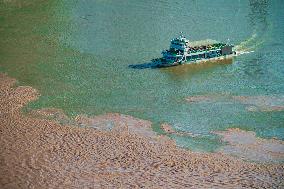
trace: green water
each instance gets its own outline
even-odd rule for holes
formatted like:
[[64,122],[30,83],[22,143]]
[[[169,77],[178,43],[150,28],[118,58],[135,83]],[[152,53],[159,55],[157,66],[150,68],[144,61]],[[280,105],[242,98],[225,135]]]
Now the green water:
[[[0,71],[5,72],[19,80],[20,84],[30,85],[38,89],[42,95],[39,100],[30,104],[27,108],[57,107],[62,109],[71,116],[83,113],[90,115],[108,112],[117,112],[131,115],[139,118],[151,120],[154,124],[154,130],[160,131],[157,126],[163,122],[169,123],[178,130],[199,134],[197,138],[172,136],[181,146],[200,151],[217,149],[221,144],[218,138],[209,132],[234,127],[255,131],[261,137],[277,137],[284,140],[284,111],[266,112],[250,112],[245,109],[245,105],[227,100],[210,103],[186,103],[185,97],[195,95],[225,96],[240,95],[255,95],[284,96],[284,19],[284,5],[281,0],[268,1],[264,0],[236,1],[211,1],[207,0],[151,1],[118,0],[50,1],[33,0],[19,1],[1,1],[0,30],[1,45],[0,54]],[[128,65],[146,65],[151,59],[159,57],[162,50],[168,48],[170,39],[176,36],[181,31],[191,40],[211,39],[230,42],[236,44],[240,50],[250,52],[239,56],[230,61],[217,63],[211,63],[200,66],[185,66],[163,69],[134,69]]]

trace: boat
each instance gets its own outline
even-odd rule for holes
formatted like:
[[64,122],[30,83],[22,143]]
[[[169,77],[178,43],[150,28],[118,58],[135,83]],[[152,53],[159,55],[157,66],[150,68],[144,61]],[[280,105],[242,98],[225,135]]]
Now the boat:
[[216,41],[210,40],[190,42],[186,37],[181,34],[180,36],[171,40],[170,45],[170,49],[161,51],[162,57],[151,60],[158,67],[167,67],[188,64],[198,63],[211,60],[216,60],[230,58],[237,54],[233,49],[234,45],[227,43],[221,43]]

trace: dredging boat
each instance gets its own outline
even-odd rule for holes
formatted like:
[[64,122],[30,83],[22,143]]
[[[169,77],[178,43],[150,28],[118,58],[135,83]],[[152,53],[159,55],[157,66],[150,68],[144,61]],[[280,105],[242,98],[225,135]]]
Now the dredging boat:
[[164,67],[175,66],[185,64],[189,64],[202,62],[210,60],[215,60],[229,58],[235,55],[237,53],[233,49],[234,45],[225,43],[221,43],[216,41],[210,40],[191,42],[187,39],[181,34],[179,37],[172,39],[170,45],[170,49],[162,51],[162,58],[153,59],[152,62],[158,67]]

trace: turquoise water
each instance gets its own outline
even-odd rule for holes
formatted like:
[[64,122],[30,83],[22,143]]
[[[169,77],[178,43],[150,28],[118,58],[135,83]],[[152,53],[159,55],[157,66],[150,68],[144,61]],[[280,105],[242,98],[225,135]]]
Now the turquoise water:
[[[247,1],[228,1],[220,0],[212,2],[208,0],[196,1],[181,0],[177,1],[162,0],[158,1],[110,0],[89,0],[79,1],[71,0],[58,5],[53,17],[55,21],[50,28],[40,24],[34,32],[38,32],[45,37],[39,44],[34,63],[25,65],[26,72],[18,70],[12,66],[2,65],[2,70],[10,73],[24,83],[34,86],[39,89],[42,95],[38,101],[30,104],[31,108],[54,107],[63,109],[71,116],[83,113],[90,115],[108,112],[118,112],[149,120],[154,123],[154,129],[158,130],[157,125],[163,122],[169,123],[176,129],[182,131],[189,131],[200,136],[194,138],[173,136],[179,145],[198,151],[214,150],[221,145],[219,138],[209,132],[234,127],[255,131],[261,137],[277,137],[284,140],[284,111],[260,112],[250,112],[245,109],[245,105],[227,100],[210,103],[188,103],[184,100],[187,96],[200,95],[220,96],[255,95],[284,96],[284,20],[284,4],[280,1],[253,0]],[[240,55],[225,63],[211,63],[200,66],[185,66],[163,69],[134,69],[128,65],[141,65],[149,63],[151,59],[159,57],[162,50],[168,48],[170,39],[178,35],[181,30],[191,40],[212,39],[222,41],[229,39],[231,43],[236,44],[240,50],[250,53]],[[46,43],[55,34],[56,45],[52,51],[46,54]],[[33,72],[33,76],[27,75],[28,71]],[[12,59],[6,55],[5,60]],[[63,17],[65,22],[58,21]]]

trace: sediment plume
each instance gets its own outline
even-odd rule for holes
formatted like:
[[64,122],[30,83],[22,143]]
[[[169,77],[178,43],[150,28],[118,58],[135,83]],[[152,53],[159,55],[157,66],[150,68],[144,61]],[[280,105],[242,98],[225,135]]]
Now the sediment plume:
[[161,128],[165,133],[170,134],[176,133],[176,132],[172,127],[172,126],[166,123],[162,123],[161,126]]
[[151,138],[157,138],[157,136],[153,131],[151,126],[152,124],[150,121],[138,119],[128,115],[126,115],[115,113],[109,113],[104,115],[94,116],[90,117],[82,115],[77,116],[75,119],[78,124],[83,127],[90,127],[105,131],[126,132],[130,134],[135,134],[146,137]]
[[[140,131],[139,120],[143,126],[143,121],[123,115],[111,114],[91,118],[79,117],[73,121],[78,123],[69,122],[59,123],[67,118],[52,110],[43,110],[36,113],[22,114],[21,108],[30,101],[36,99],[39,94],[33,88],[24,86],[13,87],[15,80],[1,73],[0,78],[0,143],[0,188],[98,188],[229,188],[283,188],[284,169],[283,164],[260,164],[248,162],[219,153],[193,153],[187,150],[178,148],[171,142],[167,143],[167,139],[162,140],[145,136]],[[124,124],[125,120],[133,124],[130,128],[138,123],[139,133],[134,129],[119,130],[113,129],[100,129],[100,127],[92,127],[99,119],[106,126],[109,118],[116,119],[115,123]],[[85,118],[91,125],[86,125]],[[43,118],[50,115],[50,119]],[[51,115],[56,115],[54,120]]]
[[245,105],[247,105],[246,109],[249,111],[261,111],[265,112],[272,111],[283,111],[284,109],[284,97],[282,96],[233,96],[232,98],[237,101]]
[[209,96],[202,95],[198,95],[196,96],[190,96],[186,98],[187,101],[191,103],[200,102],[211,102],[215,99]]
[[280,140],[274,139],[264,139],[257,137],[255,132],[250,131],[245,131],[238,128],[231,128],[224,131],[217,131],[213,133],[217,134],[222,136],[222,140],[228,143],[220,151],[224,152],[224,153],[232,155],[248,160],[252,161],[267,162],[284,162],[284,142]]
[[[265,163],[273,162],[284,163],[284,141],[274,138],[270,139],[266,139],[257,137],[255,132],[242,130],[238,128],[230,128],[224,131],[214,131],[210,133],[215,134],[221,136],[220,140],[226,144],[216,151],[220,152],[250,161],[259,162],[267,162]],[[191,137],[195,138],[201,136],[198,134],[194,134],[188,131],[181,131],[175,130],[170,124],[165,123],[161,124],[161,128],[165,133],[169,135],[173,135]]]
[[191,132],[187,131],[179,131],[174,129],[170,124],[166,123],[162,123],[161,125],[161,129],[167,134],[180,136],[195,137],[201,136],[199,134],[195,134]]
[[185,100],[190,103],[206,103],[227,102],[232,103],[236,102],[244,105],[247,107],[245,107],[247,111],[256,112],[267,112],[280,111],[284,111],[284,97],[282,96],[237,96],[225,95],[219,94],[221,95],[204,95],[188,96]]

